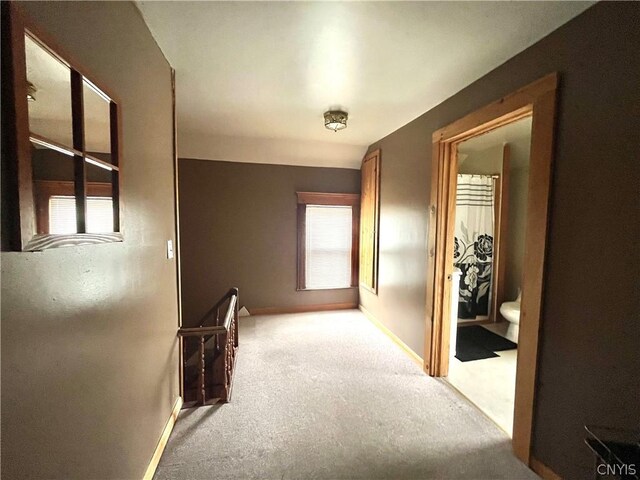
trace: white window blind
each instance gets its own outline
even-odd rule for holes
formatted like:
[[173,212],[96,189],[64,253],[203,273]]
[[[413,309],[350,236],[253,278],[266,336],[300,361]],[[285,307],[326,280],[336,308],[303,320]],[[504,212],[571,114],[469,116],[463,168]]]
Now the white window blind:
[[[77,233],[76,222],[75,196],[51,196],[49,200],[49,233],[54,234],[64,234]],[[113,231],[113,205],[111,197],[87,197],[87,208],[86,229],[87,233],[105,233]]]
[[351,286],[352,215],[352,208],[348,206],[334,206],[306,205],[305,252],[305,277],[307,289],[347,288]]
[[76,216],[75,197],[69,196],[51,196],[49,200],[49,234],[70,234],[77,233]]
[[87,206],[86,229],[87,233],[102,233],[113,232],[113,203],[111,197],[87,197]]

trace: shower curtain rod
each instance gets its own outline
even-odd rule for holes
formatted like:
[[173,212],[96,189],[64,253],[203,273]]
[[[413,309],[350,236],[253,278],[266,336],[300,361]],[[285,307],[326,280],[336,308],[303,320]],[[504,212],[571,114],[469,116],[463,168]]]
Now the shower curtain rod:
[[490,177],[495,179],[500,178],[500,175],[496,174],[465,174],[459,173],[458,176],[467,175],[469,175],[473,177]]

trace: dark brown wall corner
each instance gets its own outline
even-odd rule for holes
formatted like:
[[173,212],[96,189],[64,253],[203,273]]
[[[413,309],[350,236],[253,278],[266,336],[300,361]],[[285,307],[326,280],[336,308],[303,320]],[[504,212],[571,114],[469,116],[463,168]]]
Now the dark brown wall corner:
[[232,285],[240,288],[240,303],[251,310],[278,309],[331,304],[358,304],[358,289],[297,291],[297,192],[360,193],[360,171],[351,169],[303,167],[184,159],[179,160],[181,239],[181,267],[184,325],[195,324],[215,299]]

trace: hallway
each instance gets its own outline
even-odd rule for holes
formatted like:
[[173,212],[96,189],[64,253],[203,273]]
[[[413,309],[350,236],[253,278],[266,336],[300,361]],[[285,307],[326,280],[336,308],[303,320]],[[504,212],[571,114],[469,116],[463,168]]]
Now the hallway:
[[463,479],[526,479],[538,478],[512,455],[508,437],[479,411],[442,382],[428,377],[357,310],[348,311],[247,317],[240,319],[240,347],[232,403],[182,411],[154,478],[277,479],[330,479],[347,478],[370,479]]

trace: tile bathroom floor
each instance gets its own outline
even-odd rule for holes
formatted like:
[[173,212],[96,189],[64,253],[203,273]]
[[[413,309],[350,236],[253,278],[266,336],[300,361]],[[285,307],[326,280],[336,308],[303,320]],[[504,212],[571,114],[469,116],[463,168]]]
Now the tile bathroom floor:
[[[517,349],[495,352],[500,356],[485,359],[466,362],[462,362],[455,358],[450,362],[449,375],[446,380],[465,397],[473,403],[510,436],[512,435],[517,353]],[[504,322],[482,326],[504,337],[508,323]]]

